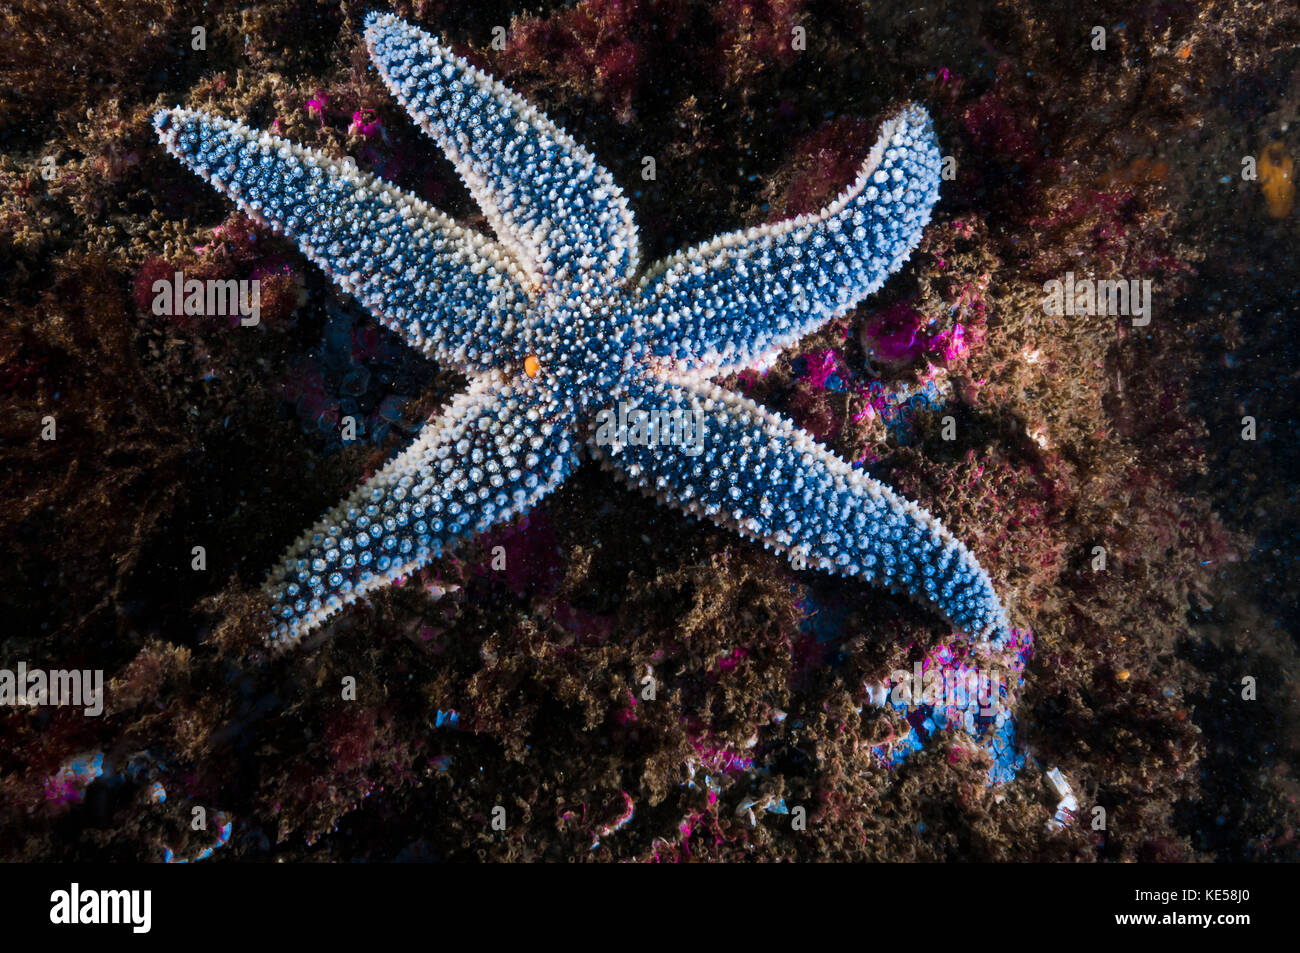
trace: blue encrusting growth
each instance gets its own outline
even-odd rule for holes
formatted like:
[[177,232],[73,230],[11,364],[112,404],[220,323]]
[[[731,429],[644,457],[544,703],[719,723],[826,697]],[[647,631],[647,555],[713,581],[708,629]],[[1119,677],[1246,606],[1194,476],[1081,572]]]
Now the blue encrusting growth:
[[[853,183],[821,213],[721,236],[638,273],[638,236],[627,202],[607,171],[538,110],[419,30],[390,15],[370,15],[365,29],[369,50],[383,80],[452,161],[497,234],[495,241],[463,228],[413,196],[342,162],[228,120],[178,108],[157,114],[155,126],[169,151],[246,211],[287,235],[340,286],[413,346],[471,376],[471,386],[406,449],[297,541],[266,583],[278,620],[272,642],[284,648],[356,597],[419,568],[457,539],[524,513],[568,476],[583,445],[622,480],[681,510],[716,522],[823,569],[885,585],[931,604],[972,637],[1005,639],[1009,623],[988,576],[968,550],[928,513],[837,457],[789,421],[709,382],[736,367],[758,365],[871,294],[907,257],[920,238],[938,194],[940,155],[926,111],[910,104],[888,121]],[[687,414],[704,421],[698,448],[608,439],[591,421],[620,401],[664,414]]]

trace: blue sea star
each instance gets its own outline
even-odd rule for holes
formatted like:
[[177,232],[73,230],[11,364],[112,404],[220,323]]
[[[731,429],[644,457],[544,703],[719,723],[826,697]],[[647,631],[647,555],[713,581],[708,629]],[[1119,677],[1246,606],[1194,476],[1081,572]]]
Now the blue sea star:
[[[411,346],[466,373],[471,385],[403,451],[298,539],[265,583],[277,622],[268,639],[277,649],[292,645],[344,605],[419,568],[455,541],[526,512],[571,474],[584,448],[622,480],[672,506],[729,527],[807,565],[874,582],[928,603],[980,643],[1010,638],[1008,619],[989,578],[970,552],[930,514],[832,453],[790,421],[711,382],[738,368],[769,366],[778,353],[869,296],[907,259],[927,224],[938,195],[940,156],[927,112],[910,104],[887,121],[854,182],[821,213],[719,236],[639,272],[638,234],[628,204],[607,170],[537,109],[418,29],[391,15],[370,14],[364,34],[373,61],[388,88],[449,157],[498,236],[495,241],[458,225],[419,199],[355,167],[238,123],[178,107],[157,113],[154,124],[166,149],[248,213],[295,240],[305,255]],[[691,446],[610,433],[592,422],[617,404],[703,424]]]

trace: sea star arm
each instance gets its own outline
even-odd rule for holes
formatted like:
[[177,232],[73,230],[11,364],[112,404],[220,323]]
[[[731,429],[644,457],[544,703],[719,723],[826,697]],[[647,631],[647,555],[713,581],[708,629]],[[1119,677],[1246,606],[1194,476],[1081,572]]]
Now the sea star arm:
[[419,125],[446,153],[499,237],[538,286],[592,283],[612,288],[638,267],[638,237],[631,211],[610,173],[558,126],[514,92],[454,54],[428,34],[394,16],[375,13],[367,18],[365,35],[371,57],[385,83]]
[[522,514],[561,483],[577,461],[577,448],[571,441],[572,411],[557,402],[550,392],[525,378],[511,382],[498,375],[482,376],[438,418],[428,423],[419,438],[320,520],[291,547],[265,584],[277,625],[271,642],[278,648],[287,648],[346,604],[419,568],[454,542]]
[[720,236],[659,263],[641,280],[642,313],[654,337],[651,354],[684,370],[717,372],[770,363],[777,353],[871,295],[907,258],[920,239],[937,199],[941,159],[928,114],[919,106],[909,105],[886,124],[856,179],[835,202],[817,214]]
[[[594,455],[625,482],[668,505],[732,529],[780,552],[800,553],[808,566],[860,578],[902,592],[934,607],[961,630],[973,636],[1001,638],[1009,633],[1007,616],[986,573],[966,547],[926,511],[844,461],[791,422],[749,400],[697,378],[680,383],[655,379],[642,382],[628,394],[643,410],[659,412],[658,446],[603,441],[598,430],[588,444]],[[670,419],[678,426],[676,443],[665,443],[664,429]],[[700,420],[703,431],[689,439],[688,421]]]
[[460,226],[410,194],[342,162],[239,123],[179,108],[159,112],[153,121],[164,146],[175,157],[250,214],[287,236],[340,287],[354,295],[381,323],[436,360],[476,372],[496,367],[502,362],[502,346],[512,328],[512,315],[526,306],[525,277],[495,242]]

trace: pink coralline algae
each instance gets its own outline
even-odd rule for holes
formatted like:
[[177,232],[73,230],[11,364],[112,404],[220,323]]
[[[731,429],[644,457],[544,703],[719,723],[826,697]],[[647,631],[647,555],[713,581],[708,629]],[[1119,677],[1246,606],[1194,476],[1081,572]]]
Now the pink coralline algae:
[[937,335],[931,339],[931,346],[937,348],[940,355],[945,361],[954,361],[966,356],[969,352],[964,325],[957,324],[949,330]]
[[[281,328],[306,299],[300,278],[290,262],[265,248],[261,227],[246,216],[237,213],[209,231],[209,241],[165,258],[156,256],[146,259],[135,274],[132,286],[132,299],[141,313],[161,315],[182,330],[192,332],[213,324],[240,328],[243,317],[236,307],[229,305],[210,312],[211,293],[202,308],[190,311],[190,282],[256,282],[257,328]],[[186,289],[183,295],[176,292],[162,293],[168,304],[174,295],[178,306],[159,309],[160,293],[158,281]],[[246,285],[239,285],[241,295],[245,293]],[[187,301],[183,309],[179,307],[181,299]]]
[[358,109],[353,113],[352,122],[348,130],[350,134],[358,134],[365,138],[370,138],[379,134],[382,128],[374,109]]
[[1025,121],[997,90],[992,90],[964,110],[960,118],[969,139],[981,147],[1009,157],[1018,162],[1031,165],[1040,160],[1040,150],[1032,129],[1025,128]]
[[947,330],[932,334],[926,330],[926,326],[935,324],[935,319],[926,317],[907,302],[901,302],[876,315],[864,325],[861,334],[863,346],[869,357],[887,364],[906,364],[923,356],[950,361],[960,360],[970,352],[966,328],[961,324],[955,324]]
[[[349,135],[359,135],[367,139],[382,133],[382,124],[375,109],[363,106],[354,109],[351,114],[351,120],[348,129]],[[319,89],[314,96],[306,101],[304,109],[324,126],[327,122],[326,111],[330,104],[331,98],[327,92]],[[342,115],[347,116],[346,106],[343,106]],[[335,115],[340,112],[336,108]]]
[[496,67],[506,75],[526,71],[543,61],[548,71],[585,87],[608,103],[621,121],[629,121],[641,74],[642,45],[646,22],[655,22],[655,27],[669,37],[676,30],[676,23],[648,15],[640,2],[598,0],[573,6],[546,19],[528,19],[517,22],[510,32],[508,45]]
[[718,665],[719,670],[725,671],[738,667],[748,656],[748,651],[738,647],[728,655],[719,660]]
[[811,352],[805,356],[806,364],[806,370],[803,380],[810,387],[821,389],[834,389],[828,387],[828,381],[836,371],[836,352],[828,349]]
[[594,850],[600,844],[600,838],[608,836],[626,826],[633,818],[635,814],[635,801],[628,792],[621,790],[620,794],[623,800],[623,811],[609,823],[599,828],[596,833],[596,838],[591,846]]

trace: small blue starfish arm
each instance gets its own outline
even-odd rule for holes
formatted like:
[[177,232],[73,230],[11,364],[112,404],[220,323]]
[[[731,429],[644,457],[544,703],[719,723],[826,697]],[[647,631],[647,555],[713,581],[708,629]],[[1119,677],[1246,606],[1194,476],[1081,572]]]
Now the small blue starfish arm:
[[826,210],[773,225],[725,234],[670,258],[650,269],[640,282],[644,313],[653,326],[666,328],[669,333],[657,336],[651,352],[683,369],[707,368],[712,373],[769,364],[781,351],[869,296],[904,262],[919,241],[937,199],[941,158],[928,115],[918,106],[908,106],[886,124],[854,182]]
[[632,390],[627,400],[658,411],[660,420],[700,421],[704,430],[687,441],[700,452],[693,454],[624,441],[592,443],[593,452],[618,478],[667,505],[730,528],[777,551],[801,555],[807,566],[860,578],[929,603],[962,631],[998,640],[1009,633],[1009,623],[988,576],[965,547],[934,516],[835,455],[792,422],[710,382],[649,380]]
[[[180,109],[160,112],[154,122],[167,150],[253,215],[294,239],[307,256],[413,346],[468,373],[472,385],[406,449],[297,541],[266,583],[277,621],[271,642],[286,648],[346,603],[425,564],[458,539],[523,513],[568,476],[583,444],[628,482],[687,512],[706,517],[816,565],[890,586],[938,607],[953,623],[976,637],[1007,632],[1006,614],[975,558],[927,513],[838,458],[788,421],[706,381],[729,368],[759,363],[875,290],[915,247],[937,198],[939,153],[925,110],[909,106],[888,122],[852,187],[820,214],[720,237],[652,267],[637,283],[638,237],[628,205],[607,171],[544,115],[419,30],[390,15],[370,15],[365,38],[380,75],[457,168],[497,234],[495,241],[466,230],[416,198],[343,163],[236,123]],[[702,415],[701,453],[610,443],[593,424],[600,411],[623,399],[649,409]]]
[[[441,46],[435,39],[390,14],[371,14],[364,33],[370,54],[383,80],[413,118],[449,157],[503,244],[536,282],[570,283],[579,288],[595,282],[607,288],[619,285],[638,268],[638,237],[632,213],[610,173],[554,123],[512,91]],[[523,178],[518,174],[525,163],[531,173]]]
[[526,378],[512,382],[495,373],[479,376],[419,438],[326,515],[291,547],[265,584],[277,621],[276,640],[282,647],[293,642],[360,595],[388,584],[439,556],[447,545],[525,512],[563,482],[577,461],[577,446],[571,442],[572,414],[563,410],[549,390]]
[[166,150],[246,212],[293,239],[302,251],[341,287],[355,296],[380,322],[435,359],[469,371],[494,367],[510,328],[510,316],[527,304],[526,278],[510,256],[488,238],[464,228],[415,197],[375,177],[357,170],[350,160],[339,161],[236,122],[180,108],[158,112],[153,121]]

